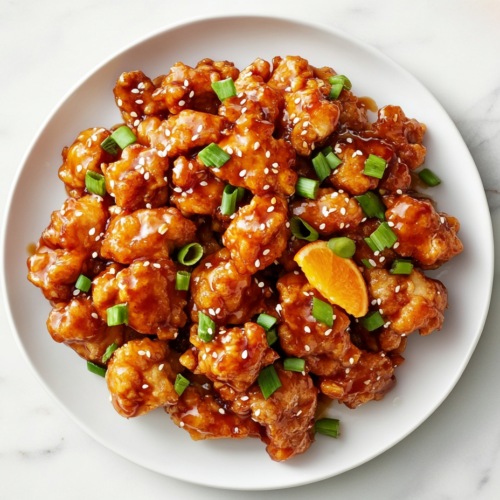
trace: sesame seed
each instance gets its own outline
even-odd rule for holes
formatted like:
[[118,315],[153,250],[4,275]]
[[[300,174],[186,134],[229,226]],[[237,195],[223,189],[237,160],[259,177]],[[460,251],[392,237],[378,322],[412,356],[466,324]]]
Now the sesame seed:
[[144,175],[144,179],[147,180],[148,180],[150,176],[149,172],[146,172]]
[[199,137],[199,135],[198,134],[194,134],[196,135],[192,136],[191,140],[194,141],[196,141]]
[[257,141],[254,145],[254,150],[256,150],[260,147],[260,143],[258,142]]
[[240,177],[244,177],[245,176],[247,172],[246,170],[242,170],[239,174]]
[[248,355],[248,353],[246,349],[244,352],[243,350],[242,357],[244,359],[246,359]]
[[264,190],[268,190],[270,188],[270,184],[269,186],[268,184],[263,187]]
[[324,335],[325,333],[325,337],[326,336],[330,335],[332,331],[332,329],[327,329],[329,330],[325,331]]
[[161,269],[161,265],[157,263],[154,263],[153,265],[154,267],[159,269],[160,267]]
[[95,234],[96,230],[95,228],[91,228],[89,231],[89,235],[91,236]]
[[225,410],[222,408],[220,408],[219,411],[219,413],[224,414],[225,414]]
[[179,106],[183,106],[185,105],[185,101],[183,100],[179,101],[178,104]]
[[121,99],[117,99],[119,100],[117,102],[118,106],[122,106],[123,103]]
[[383,312],[383,309],[380,308],[379,311],[379,312],[382,316]]
[[139,90],[137,89],[132,89],[131,92],[134,93],[138,94],[139,92]]
[[134,126],[136,127],[140,124],[140,120],[138,119],[137,118],[134,122]]
[[298,98],[295,99],[294,102],[296,104],[300,103],[301,100],[299,96]]
[[380,263],[384,262],[385,258],[383,255],[379,260]]
[[146,389],[150,386],[147,384],[143,384],[142,387],[144,389]]
[[184,81],[184,86],[187,86],[185,87],[189,86],[189,82],[186,78]]
[[168,138],[171,134],[171,131],[168,129],[165,130],[165,134]]
[[73,295],[75,296],[79,295],[80,291],[81,290],[77,289],[73,291]]
[[350,364],[353,364],[354,363],[354,359],[351,357],[349,360]]
[[304,346],[304,347],[307,352],[309,352],[310,351],[310,347],[307,345]]
[[393,247],[395,249],[399,247],[399,242],[396,242]]
[[263,230],[264,230],[266,226],[265,225],[263,222],[260,226],[260,229]]
[[209,184],[205,181],[201,181],[203,182],[200,182],[200,186],[203,186],[204,187],[208,185]]
[[261,263],[260,264],[260,260],[258,258],[255,262],[255,267],[259,268]]
[[139,99],[139,100],[134,101],[138,104],[143,104],[143,100]]
[[307,134],[307,130],[305,130],[301,132],[301,135],[306,135]]
[[163,224],[158,230],[158,232],[162,235],[163,235],[167,232],[168,228],[169,227],[165,224]]
[[203,353],[202,360],[205,360],[207,356],[208,355],[204,354]]
[[307,142],[305,141],[304,140],[302,144],[304,148],[307,148]]
[[311,331],[310,327],[306,326],[305,325],[304,330],[306,333],[311,333]]
[[242,109],[242,114],[244,114],[247,110],[246,106],[245,108],[244,106]]
[[349,143],[352,143],[353,142],[352,138],[348,138],[345,140]]
[[145,355],[145,351],[141,350],[140,351],[139,349],[138,354],[142,356]]
[[212,356],[214,359],[217,358],[217,352],[214,351],[212,355]]
[[242,157],[242,152],[239,150],[237,150],[237,155],[238,157]]
[[401,195],[403,193],[401,189],[398,189],[397,192],[398,195]]
[[319,226],[320,231],[321,230],[325,229],[326,225],[327,224],[323,223]]
[[440,217],[440,220],[443,225],[445,222],[445,218],[444,217]]
[[265,155],[267,157],[265,158],[270,158],[271,153],[269,152],[271,151],[267,151]]
[[395,289],[395,293],[399,293],[400,289],[400,288],[399,284]]
[[137,116],[137,113],[132,111],[130,114],[132,117],[137,118],[138,114]]
[[114,268],[110,268],[109,271],[113,276],[116,272],[116,269]]
[[151,209],[152,207],[153,206],[149,203],[147,203],[146,206],[147,209]]
[[346,214],[346,210],[343,206],[340,210],[341,214],[344,215]]
[[270,253],[270,249],[265,249],[263,252],[263,254],[264,256],[269,254]]
[[216,314],[214,310],[215,309],[209,308],[209,314],[213,316],[217,315]]
[[143,265],[145,266],[143,267],[145,267],[149,266],[150,262],[149,261],[145,261]]
[[300,119],[301,118],[297,117],[293,120],[293,124],[297,124],[300,120]]

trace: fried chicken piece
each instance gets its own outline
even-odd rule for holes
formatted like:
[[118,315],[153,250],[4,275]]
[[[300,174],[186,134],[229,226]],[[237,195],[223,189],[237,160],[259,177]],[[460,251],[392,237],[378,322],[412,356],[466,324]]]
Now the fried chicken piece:
[[226,61],[214,61],[210,59],[202,59],[194,69],[178,61],[171,69],[169,73],[163,80],[160,88],[155,91],[153,98],[157,101],[162,101],[172,114],[177,114],[186,108],[216,115],[220,102],[210,84],[230,77],[235,81],[240,73],[233,63]]
[[214,382],[220,382],[229,386],[237,392],[245,391],[256,381],[261,369],[275,361],[280,356],[268,346],[266,332],[262,327],[255,323],[246,323],[243,327],[221,328],[216,332],[212,341],[205,342],[199,338],[197,332],[199,326],[195,324],[191,327],[190,340],[194,347],[181,356],[180,361],[187,368],[194,373],[202,373]]
[[322,236],[327,237],[341,230],[351,228],[351,230],[357,227],[364,216],[363,212],[357,201],[342,190],[338,192],[331,188],[323,188],[318,191],[317,199],[313,200],[302,198],[297,198],[290,206],[290,210],[293,216],[299,217],[305,221],[310,225]]
[[381,108],[378,112],[378,119],[372,126],[372,130],[365,133],[366,137],[377,137],[394,146],[397,156],[413,171],[424,163],[426,153],[426,149],[422,144],[423,137],[425,133],[426,129],[425,125],[420,123],[414,119],[408,119],[400,107],[391,105]]
[[[394,275],[383,269],[373,269],[364,271],[371,301],[375,301],[376,305],[384,320],[389,335],[393,333],[404,337],[419,329],[421,335],[429,335],[432,331],[441,329],[444,319],[443,313],[447,306],[447,290],[441,282],[427,277],[420,271],[414,268],[410,275]],[[390,339],[385,339],[386,343]]]
[[69,196],[77,198],[83,196],[85,192],[85,179],[87,171],[92,171],[97,173],[101,173],[101,163],[107,163],[113,161],[115,157],[103,150],[100,145],[105,139],[111,135],[111,132],[103,128],[93,128],[83,131],[69,148],[65,147],[62,152],[63,163],[58,172],[59,178],[64,182],[66,190]]
[[154,260],[165,258],[176,248],[180,248],[186,244],[195,240],[196,226],[190,221],[184,218],[176,208],[167,207],[152,209],[143,209],[130,213],[123,211],[114,218],[109,225],[105,235],[101,251],[103,257],[124,264],[128,264],[139,258]]
[[398,239],[394,247],[397,253],[404,257],[410,257],[420,262],[422,269],[435,269],[463,251],[463,244],[457,236],[460,226],[457,219],[442,212],[436,212],[431,202],[426,199],[418,199],[405,194],[400,196],[384,196],[384,202],[388,209],[385,214],[387,219]]
[[287,244],[290,234],[288,219],[288,205],[284,198],[270,194],[260,196],[254,196],[250,204],[241,208],[229,226],[222,239],[224,246],[230,250],[232,259],[237,269],[240,274],[252,274],[264,269],[281,256]]
[[339,128],[343,131],[355,131],[359,132],[367,130],[370,130],[371,126],[368,119],[366,107],[362,106],[357,96],[356,96],[349,90],[344,87],[342,90],[336,103],[340,104],[341,110],[339,120]]
[[289,92],[292,90],[292,85],[297,81],[296,85],[301,86],[307,80],[315,77],[314,72],[314,68],[310,66],[307,60],[299,56],[286,56],[283,60],[280,56],[273,59],[273,72],[271,77],[268,82],[268,85],[276,89]]
[[55,342],[63,343],[72,348],[78,355],[87,360],[101,364],[103,356],[109,346],[114,343],[119,346],[123,344],[124,338],[123,325],[108,327],[106,322],[99,317],[90,296],[80,295],[67,302],[63,302],[56,305],[52,310],[47,321],[47,329]]
[[252,316],[265,310],[265,299],[271,296],[272,290],[265,286],[260,287],[252,276],[239,274],[235,264],[230,258],[230,251],[224,247],[222,250],[203,259],[193,271],[190,282],[191,300],[190,305],[192,321],[198,323],[198,312],[200,311],[207,315],[219,326],[241,324],[251,321]]
[[385,170],[383,177],[380,181],[378,186],[380,194],[393,193],[401,194],[410,188],[412,180],[408,166],[399,160],[389,162]]
[[159,407],[165,407],[176,404],[179,398],[174,386],[176,375],[168,362],[169,350],[167,342],[159,340],[152,340],[145,338],[140,340],[132,340],[115,351],[108,365],[106,376],[107,383],[115,410],[122,416],[128,418],[143,415]]
[[166,111],[165,102],[153,100],[153,94],[156,88],[153,82],[141,71],[123,72],[117,81],[113,91],[116,103],[126,124],[130,127],[137,127],[145,117],[153,115],[160,115]]
[[377,188],[379,182],[378,178],[370,176],[364,174],[365,163],[371,153],[372,154],[384,159],[388,164],[393,158],[394,154],[392,148],[378,139],[364,140],[358,137],[353,137],[338,141],[334,148],[336,156],[344,162],[333,171],[329,178],[334,186],[338,189],[342,189],[353,195],[361,195],[367,191]]
[[89,195],[78,199],[72,198],[68,198],[63,204],[60,210],[54,211],[51,216],[51,224],[42,232],[42,237],[45,241],[53,246],[69,250],[78,250],[90,255],[96,252],[99,253],[101,245],[101,238],[104,233],[109,215],[108,209],[100,196],[94,195]]
[[108,165],[104,164],[102,169],[106,180],[106,191],[114,198],[118,206],[125,209],[134,210],[141,208],[154,208],[165,205],[168,198],[168,188],[166,178],[166,172],[169,167],[168,159],[162,157],[153,149],[149,149],[139,144],[134,144],[125,148],[119,160]]
[[221,205],[225,185],[211,173],[209,168],[205,167],[197,158],[190,160],[182,156],[174,161],[174,167],[172,177],[172,181],[175,186],[170,198],[171,202],[176,205],[180,211],[188,216],[193,214],[210,215],[214,215],[216,211]]
[[282,265],[286,272],[297,271],[297,273],[300,268],[294,258],[297,252],[307,244],[310,242],[306,240],[298,239],[293,235],[288,241],[285,249],[282,255],[277,261]]
[[116,267],[109,268],[94,280],[93,295],[95,306],[100,316],[106,321],[108,308],[120,304],[127,304],[129,316],[128,324],[137,331],[143,334],[153,334],[158,335],[160,339],[172,339],[177,336],[178,328],[183,327],[188,319],[183,309],[187,305],[186,292],[175,290],[177,268],[170,258],[150,262],[145,260],[136,260],[127,268],[117,271]]
[[313,297],[328,303],[328,300],[312,287],[303,273],[289,273],[280,278],[276,285],[280,294],[281,320],[278,327],[278,331],[281,347],[289,356],[302,357],[327,353],[334,353],[339,359],[342,355],[348,359],[352,356],[349,350],[345,353],[336,351],[339,346],[339,337],[342,337],[350,322],[348,317],[340,307],[333,306],[334,323],[332,328],[317,320],[312,316]]
[[203,254],[205,257],[209,255],[213,254],[219,251],[223,247],[216,238],[216,234],[212,228],[213,222],[210,218],[198,217],[195,220],[198,226],[196,234],[196,238],[198,243],[202,246],[203,250]]
[[306,451],[314,440],[313,427],[316,408],[318,391],[309,375],[284,370],[280,360],[273,365],[282,385],[266,401],[258,384],[251,386],[243,397],[239,396],[232,402],[231,409],[238,414],[243,415],[252,414],[252,419],[266,428],[267,439],[269,443],[266,449],[271,459],[280,462],[291,458]]
[[249,417],[241,417],[226,409],[218,403],[211,388],[211,384],[201,384],[195,383],[187,387],[184,391],[176,405],[167,407],[165,410],[176,425],[187,430],[194,441],[225,438],[241,439],[248,437],[260,437],[262,431],[260,426]]

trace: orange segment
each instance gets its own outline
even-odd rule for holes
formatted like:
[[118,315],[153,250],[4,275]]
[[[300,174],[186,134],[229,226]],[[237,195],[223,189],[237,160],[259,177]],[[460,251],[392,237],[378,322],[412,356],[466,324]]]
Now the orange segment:
[[301,268],[311,285],[333,304],[340,306],[348,313],[356,317],[361,317],[366,315],[368,311],[368,296],[366,284],[362,275],[357,266],[352,260],[339,257],[332,252],[324,241],[316,241],[305,246],[297,253],[294,259]]

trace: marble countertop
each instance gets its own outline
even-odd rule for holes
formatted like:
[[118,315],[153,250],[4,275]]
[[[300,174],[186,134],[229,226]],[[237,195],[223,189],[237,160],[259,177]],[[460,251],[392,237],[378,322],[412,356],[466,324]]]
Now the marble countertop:
[[[420,79],[441,102],[459,128],[472,153],[483,180],[492,214],[497,250],[500,254],[500,171],[497,165],[500,154],[500,67],[497,56],[500,45],[500,3],[496,0],[436,0],[430,3],[399,0],[332,2],[310,0],[303,2],[284,0],[222,0],[179,2],[164,0],[121,1],[81,0],[75,3],[58,0],[0,0],[0,59],[3,75],[0,81],[0,147],[1,155],[0,190],[2,218],[7,194],[19,162],[33,135],[56,103],[78,79],[108,55],[153,30],[190,16],[219,12],[285,13],[290,16],[322,22],[346,31],[379,48]],[[500,334],[500,309],[493,306],[477,348],[461,380],[442,406],[419,428],[395,447],[363,466],[329,480],[291,490],[255,493],[217,490],[187,484],[152,473],[122,459],[93,441],[64,413],[35,380],[15,344],[4,309],[0,307],[0,500],[17,500],[107,497],[129,499],[145,496],[149,499],[171,498],[240,499],[259,498],[272,499],[327,498],[386,500],[500,499],[500,399],[495,388],[500,376]],[[496,306],[500,298],[500,280],[495,280],[492,302]]]

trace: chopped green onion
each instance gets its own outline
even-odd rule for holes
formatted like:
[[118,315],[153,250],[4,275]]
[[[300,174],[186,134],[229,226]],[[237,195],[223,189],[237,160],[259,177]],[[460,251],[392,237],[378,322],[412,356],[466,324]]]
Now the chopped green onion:
[[112,345],[109,345],[104,354],[102,357],[102,363],[106,363],[111,357],[114,351],[118,348],[118,344],[114,343],[110,344]]
[[216,327],[215,322],[209,317],[200,311],[198,314],[199,318],[198,331],[198,337],[205,342],[209,342],[212,341],[215,335]]
[[258,325],[259,325],[267,331],[268,331],[274,326],[277,321],[278,320],[274,317],[263,313],[264,314],[260,314],[256,321]]
[[320,300],[313,296],[313,305],[312,314],[315,319],[320,322],[325,324],[330,327],[334,326],[333,325],[333,308],[331,304],[325,302]]
[[233,79],[231,77],[224,80],[218,81],[211,84],[212,88],[215,92],[220,100],[223,101],[228,98],[236,96],[237,94]]
[[327,245],[330,250],[335,254],[340,257],[345,258],[351,258],[355,254],[356,250],[356,246],[355,242],[351,239],[347,237],[338,237],[330,239]]
[[370,154],[368,158],[365,162],[363,174],[380,179],[383,177],[387,162],[382,158],[372,154]]
[[299,177],[298,181],[295,187],[296,191],[296,194],[303,197],[315,200],[316,199],[319,187],[319,181],[309,179],[303,177]]
[[333,150],[332,146],[328,146],[321,151],[321,152],[325,157],[329,154],[333,152]]
[[369,236],[368,238],[364,238],[364,240],[373,252],[379,251],[377,247],[370,238]]
[[184,390],[188,387],[190,383],[189,380],[179,373],[176,378],[174,385],[174,388],[177,394],[180,396],[183,394]]
[[338,436],[339,426],[339,419],[324,418],[315,422],[314,427],[316,432],[325,435],[335,438],[339,437]]
[[305,361],[304,359],[296,358],[288,358],[284,360],[284,369],[288,371],[303,372],[305,369]]
[[186,271],[178,271],[176,275],[176,279],[175,290],[185,291],[189,290],[190,281],[191,273],[190,273]]
[[106,194],[105,180],[104,176],[98,173],[93,171],[87,170],[85,178],[85,184],[88,191],[90,192],[104,197]]
[[290,220],[290,228],[292,233],[296,238],[306,240],[312,242],[317,240],[319,236],[318,232],[311,226],[305,221],[298,217],[292,217]]
[[237,201],[241,201],[245,195],[246,192],[245,188],[239,187],[237,189]]
[[331,152],[327,155],[326,156],[326,160],[328,164],[332,170],[336,169],[342,162],[342,160],[337,157],[333,152]]
[[84,292],[88,292],[90,289],[92,284],[91,280],[82,274],[83,275],[80,275],[75,285],[76,288]]
[[[191,243],[186,245],[179,250],[178,255],[178,260],[181,264],[189,266],[195,265],[198,261],[199,262],[203,255],[203,250],[202,246],[198,243]],[[188,257],[189,253],[191,256],[190,258]]]
[[378,228],[370,235],[370,239],[377,249],[377,250],[382,251],[386,248],[391,248],[397,240],[397,237],[391,229],[387,222],[382,222]]
[[114,139],[110,136],[108,136],[101,144],[101,148],[112,155],[116,155],[118,152],[118,146]]
[[276,333],[276,329],[272,328],[273,329],[268,330],[266,334],[267,338],[268,345],[271,346],[278,340],[278,337]]
[[351,90],[352,86],[352,84],[350,80],[344,75],[335,75],[330,77],[329,78],[329,83],[331,84],[338,83],[342,83],[345,88],[349,90]]
[[317,175],[321,183],[325,179],[331,174],[331,170],[328,164],[324,155],[320,152],[316,157],[312,159],[312,162]]
[[413,268],[413,264],[409,260],[401,259],[396,259],[393,263],[390,272],[392,274],[396,274],[407,275],[411,274]]
[[440,178],[430,170],[426,168],[419,172],[418,175],[422,181],[426,184],[431,187],[434,187],[438,185],[442,182]]
[[221,213],[224,215],[232,215],[236,210],[236,205],[238,198],[239,193],[239,189],[229,184],[224,187],[223,194],[221,205]]
[[333,83],[330,90],[329,99],[334,100],[338,99],[339,96],[344,86],[345,85],[341,82],[337,83]]
[[96,364],[90,361],[87,361],[87,370],[102,377],[105,377],[107,369]]
[[231,156],[222,149],[215,143],[211,143],[211,144],[198,153],[198,157],[202,160],[203,164],[208,167],[214,167],[221,168],[225,163],[231,159]]
[[110,137],[115,141],[122,150],[128,146],[136,142],[137,138],[136,137],[130,128],[126,126],[124,126],[117,128]]
[[385,220],[385,211],[386,209],[380,198],[372,191],[369,191],[364,194],[359,196],[355,196],[364,213],[368,217],[376,217],[380,219]]
[[369,261],[369,259],[361,259],[362,262],[367,269],[372,269],[374,267]]
[[114,306],[107,309],[107,322],[108,326],[115,326],[123,324],[128,324],[129,317],[128,310],[128,304],[119,304]]
[[369,331],[372,331],[384,325],[384,321],[382,317],[378,311],[370,313],[360,319],[361,324]]
[[258,382],[261,389],[263,395],[266,400],[278,389],[282,386],[281,382],[279,378],[273,365],[269,365],[261,371],[258,378]]

